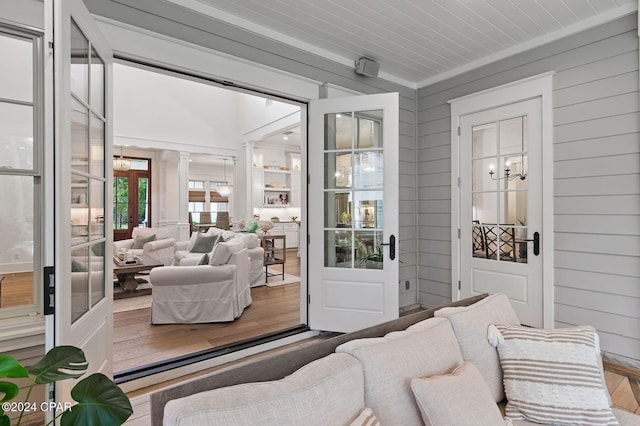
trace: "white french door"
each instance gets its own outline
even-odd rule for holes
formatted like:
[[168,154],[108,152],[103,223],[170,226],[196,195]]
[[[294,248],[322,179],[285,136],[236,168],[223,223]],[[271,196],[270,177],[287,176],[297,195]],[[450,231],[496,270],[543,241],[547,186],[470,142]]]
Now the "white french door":
[[462,116],[460,122],[460,296],[464,298],[481,293],[503,293],[507,295],[523,324],[538,327],[543,327],[542,260],[540,242],[542,227],[542,200],[541,157],[542,145],[541,98],[533,99]]
[[[109,376],[112,374],[112,302],[113,298],[112,271],[112,239],[108,224],[112,222],[112,213],[108,207],[112,197],[111,146],[111,84],[112,52],[81,0],[53,0],[53,8],[55,89],[56,223],[56,237],[58,249],[56,254],[55,345],[73,345],[82,348],[89,363],[89,372],[99,371]],[[72,383],[61,382],[62,399]]]
[[312,329],[348,332],[397,318],[399,307],[398,275],[399,271],[398,207],[399,177],[399,102],[397,93],[315,100],[310,102],[309,109],[309,217],[309,324]]

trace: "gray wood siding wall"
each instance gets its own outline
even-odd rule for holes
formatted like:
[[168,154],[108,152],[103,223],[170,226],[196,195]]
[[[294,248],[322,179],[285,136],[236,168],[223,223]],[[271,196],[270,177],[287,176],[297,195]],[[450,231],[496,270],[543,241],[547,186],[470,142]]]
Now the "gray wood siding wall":
[[429,307],[448,303],[451,298],[451,181],[450,110],[448,100],[548,71],[555,71],[553,96],[554,142],[554,312],[556,326],[592,324],[599,330],[603,350],[636,360],[640,359],[640,145],[638,107],[638,54],[637,17],[632,15],[419,90],[418,99],[418,271],[420,303]]
[[[417,257],[416,216],[416,91],[412,89],[378,78],[365,77],[355,74],[353,68],[342,65],[301,50],[280,43],[166,2],[158,2],[154,0],[84,0],[92,13],[202,46],[318,81],[329,83],[366,94],[389,92],[400,92],[400,141],[399,152],[400,210],[399,250],[400,268],[400,306],[407,306],[417,302],[417,288],[416,261]],[[410,289],[405,289],[405,281],[409,281]],[[262,82],[255,82],[260,86]]]

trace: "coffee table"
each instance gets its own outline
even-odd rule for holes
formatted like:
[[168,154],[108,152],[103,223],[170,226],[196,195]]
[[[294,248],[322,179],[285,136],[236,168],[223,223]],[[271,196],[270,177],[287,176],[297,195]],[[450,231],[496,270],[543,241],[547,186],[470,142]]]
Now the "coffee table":
[[113,272],[116,276],[120,285],[125,292],[130,291],[135,291],[139,283],[135,278],[136,274],[142,271],[147,271],[156,267],[165,266],[155,259],[145,255],[140,255],[135,258],[138,259],[138,263],[132,264],[119,265],[114,257],[114,265]]

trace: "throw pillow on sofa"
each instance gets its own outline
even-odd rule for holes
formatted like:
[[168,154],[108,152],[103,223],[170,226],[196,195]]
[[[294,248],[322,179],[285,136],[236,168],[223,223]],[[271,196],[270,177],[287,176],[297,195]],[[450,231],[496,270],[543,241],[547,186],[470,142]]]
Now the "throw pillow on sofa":
[[505,398],[502,380],[502,373],[497,350],[487,342],[486,337],[488,328],[491,324],[520,325],[519,319],[505,294],[493,294],[471,305],[462,307],[449,307],[441,309],[435,312],[434,316],[447,318],[451,323],[465,360],[473,362],[477,366],[482,366],[480,371],[497,403]]
[[209,254],[204,254],[204,255],[200,260],[198,263],[198,265],[208,265],[209,263]]
[[462,365],[449,374],[439,375],[423,378],[412,378],[411,387],[421,412],[424,423],[428,426],[447,426],[451,425],[462,426],[492,426],[505,424],[499,409],[495,402],[491,393],[478,369],[471,362],[467,361]]
[[198,233],[194,244],[190,251],[192,253],[210,253],[213,249],[219,239],[219,235],[209,235]]
[[365,380],[365,402],[375,413],[382,425],[421,425],[421,415],[414,398],[410,385],[412,378],[448,373],[463,363],[457,340],[450,323],[444,318],[430,318],[415,325],[415,329],[389,333],[384,337],[352,340],[337,347],[335,352],[349,354],[357,358],[363,364]]
[[504,375],[504,385],[507,398],[506,415],[513,420],[527,420],[533,422],[548,424],[569,424],[614,425],[618,423],[612,410],[602,368],[598,335],[592,326],[581,326],[550,330],[540,329],[518,326],[490,326],[488,335],[489,341],[497,347]]
[[142,249],[146,243],[157,240],[156,239],[156,234],[152,234],[152,235],[145,237],[136,237],[132,249]]

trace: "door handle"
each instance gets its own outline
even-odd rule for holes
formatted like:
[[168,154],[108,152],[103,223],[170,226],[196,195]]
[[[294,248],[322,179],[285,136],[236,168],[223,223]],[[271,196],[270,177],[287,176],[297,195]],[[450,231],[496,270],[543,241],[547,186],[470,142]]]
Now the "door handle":
[[389,246],[390,248],[389,256],[390,260],[394,260],[396,256],[395,255],[395,240],[396,240],[394,235],[391,235],[389,239],[389,243],[381,243],[382,246]]
[[534,246],[533,249],[533,254],[537,256],[539,255],[540,251],[540,236],[539,232],[534,232],[533,237],[533,239],[526,239],[522,241],[532,242],[530,241],[532,241]]

